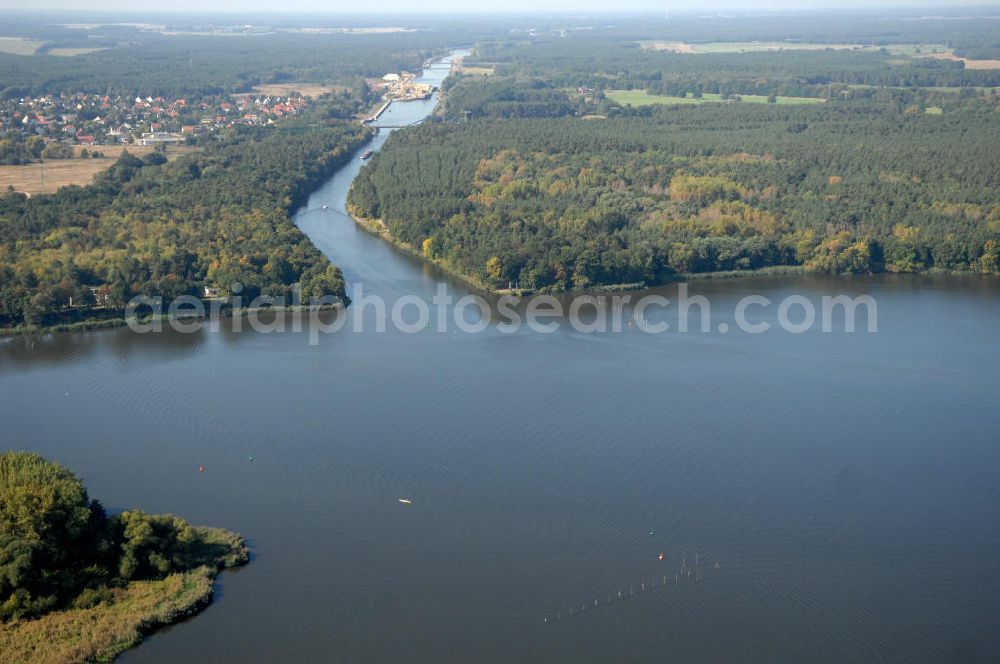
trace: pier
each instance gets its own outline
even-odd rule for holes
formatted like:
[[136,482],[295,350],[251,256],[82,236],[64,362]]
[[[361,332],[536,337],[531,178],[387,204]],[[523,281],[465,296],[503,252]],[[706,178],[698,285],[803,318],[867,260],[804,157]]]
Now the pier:
[[386,111],[393,101],[391,98],[382,104],[373,114],[366,118],[362,122],[363,124],[367,124],[375,121]]

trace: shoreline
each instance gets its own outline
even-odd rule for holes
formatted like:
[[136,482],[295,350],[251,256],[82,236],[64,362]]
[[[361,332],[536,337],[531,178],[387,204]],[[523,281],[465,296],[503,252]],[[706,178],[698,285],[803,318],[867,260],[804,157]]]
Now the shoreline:
[[425,256],[413,246],[396,238],[390,232],[382,220],[358,216],[352,209],[352,205],[347,204],[347,213],[358,226],[371,234],[379,237],[387,243],[405,253],[413,256],[440,269],[449,276],[478,291],[495,295],[497,292],[473,277],[460,272],[439,259],[429,258]]
[[[23,325],[0,328],[0,339],[34,335],[42,335],[63,332],[80,332],[105,329],[115,329],[127,326],[132,321],[145,325],[155,321],[166,322],[173,320],[209,320],[213,317],[210,312],[200,315],[195,314],[183,315],[165,315],[127,318],[123,316],[104,318],[89,318],[70,323],[63,323],[47,326],[27,326]],[[251,314],[259,315],[267,312],[280,314],[338,310],[349,306],[349,300],[347,304],[297,305],[284,306],[248,307],[220,309],[219,318],[247,317]]]
[[[525,297],[540,294],[620,293],[650,290],[676,283],[707,281],[728,281],[771,278],[787,276],[819,276],[843,278],[870,278],[889,275],[971,277],[984,277],[997,276],[973,271],[945,270],[933,268],[916,272],[902,272],[890,271],[863,274],[810,272],[804,265],[770,266],[752,270],[735,270],[698,273],[681,273],[666,281],[655,283],[644,282],[598,285],[583,289],[554,290],[519,288],[493,288],[470,275],[464,274],[444,261],[426,256],[413,246],[398,239],[390,233],[382,220],[361,217],[348,210],[349,217],[363,230],[378,237],[400,251],[440,270],[449,277],[484,295]],[[74,333],[124,328],[133,322],[145,325],[154,322],[213,320],[213,313],[207,310],[205,314],[163,315],[127,318],[123,316],[95,317],[43,326],[23,325],[0,327],[0,340],[31,336],[41,336],[59,333]],[[343,309],[351,305],[349,300],[345,303],[314,305],[302,305],[229,308],[221,308],[217,317],[227,319],[265,314],[290,314]]]
[[441,260],[425,256],[414,246],[398,239],[390,233],[385,223],[380,219],[372,219],[357,215],[348,205],[348,213],[358,226],[370,233],[379,237],[394,247],[440,269],[450,276],[483,293],[496,296],[510,295],[525,296],[536,294],[601,292],[611,293],[646,290],[673,283],[698,280],[747,278],[748,277],[779,276],[783,274],[807,274],[802,266],[789,266],[787,272],[774,268],[764,268],[757,270],[683,274],[679,274],[676,279],[654,284],[643,282],[624,284],[599,285],[585,289],[570,289],[563,291],[549,291],[537,289],[498,289],[490,287],[474,277],[463,273]]
[[[100,307],[46,311],[44,316],[58,321],[49,324],[33,325],[22,322],[4,325],[0,323],[0,338],[63,332],[79,332],[123,327],[129,323],[124,314],[124,309],[118,310]],[[350,162],[359,148],[372,139],[375,132],[371,127],[360,127],[357,135],[346,144],[347,150],[337,159],[322,163],[316,172],[291,185],[284,203],[281,207],[285,222],[301,234],[294,220],[296,212],[307,203],[308,199],[319,187]],[[288,307],[264,307],[256,309],[248,309],[243,312],[273,309],[277,312],[287,309],[294,310]],[[180,154],[178,158],[185,158],[197,153],[201,149]],[[349,303],[346,292],[336,296]],[[311,240],[303,234],[310,246],[315,247]],[[9,319],[13,314],[5,314],[2,318]],[[207,308],[208,301],[202,300]],[[339,272],[339,267],[331,263]]]
[[[41,656],[45,661],[61,664],[84,661],[111,661],[126,651],[142,643],[145,637],[161,628],[182,622],[206,609],[214,601],[214,583],[220,572],[249,564],[249,547],[240,535],[222,528],[195,526],[194,530],[207,541],[225,545],[226,549],[210,563],[157,580],[138,580],[113,590],[111,598],[88,608],[70,608],[53,611],[37,618],[15,621],[0,631],[0,659],[19,662],[23,656]],[[16,655],[15,659],[4,659],[9,655]]]
[[785,265],[769,266],[752,270],[734,270],[697,273],[677,273],[673,278],[657,283],[643,282],[592,286],[584,289],[569,289],[561,291],[552,291],[544,289],[499,289],[490,287],[474,277],[461,272],[444,261],[426,256],[415,247],[394,237],[383,220],[358,216],[348,204],[348,213],[358,226],[368,232],[381,238],[394,247],[440,269],[449,276],[483,294],[494,296],[528,296],[536,294],[560,294],[615,293],[649,290],[675,283],[698,281],[721,281],[745,279],[762,279],[786,276],[819,276],[843,278],[869,278],[887,275],[976,277],[996,276],[973,271],[945,270],[934,268],[913,272],[886,271],[866,274],[812,272],[803,265]]

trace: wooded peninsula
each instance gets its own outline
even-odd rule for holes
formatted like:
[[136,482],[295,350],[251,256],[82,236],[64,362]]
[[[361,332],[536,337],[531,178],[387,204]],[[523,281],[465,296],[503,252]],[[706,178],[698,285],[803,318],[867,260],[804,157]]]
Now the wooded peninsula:
[[6,662],[46,661],[51,662],[106,661],[139,642],[147,631],[191,615],[212,601],[212,582],[219,570],[248,563],[248,549],[242,537],[222,529],[196,527],[173,515],[151,515],[137,510],[108,515],[98,501],[91,499],[80,480],[71,471],[34,453],[0,452],[0,659]]

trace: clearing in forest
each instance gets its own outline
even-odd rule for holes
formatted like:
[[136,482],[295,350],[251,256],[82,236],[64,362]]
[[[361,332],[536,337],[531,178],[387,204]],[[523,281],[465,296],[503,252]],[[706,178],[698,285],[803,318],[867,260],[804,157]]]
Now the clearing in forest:
[[[604,92],[608,98],[619,104],[625,105],[640,106],[656,104],[672,105],[681,104],[730,103],[747,103],[764,104],[768,103],[768,96],[758,95],[737,95],[740,100],[731,99],[725,100],[718,94],[705,93],[699,99],[689,95],[682,97],[663,95],[652,95],[643,90],[610,90]],[[807,105],[824,103],[825,99],[810,97],[796,97],[778,96],[775,103],[781,105]]]

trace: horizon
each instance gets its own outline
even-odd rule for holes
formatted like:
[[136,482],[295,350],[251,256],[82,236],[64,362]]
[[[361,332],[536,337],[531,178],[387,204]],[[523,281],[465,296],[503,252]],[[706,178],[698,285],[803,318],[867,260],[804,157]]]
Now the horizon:
[[417,11],[401,0],[388,0],[383,9],[357,8],[352,6],[331,8],[320,0],[303,0],[287,3],[280,12],[263,0],[213,0],[207,3],[194,0],[181,0],[168,9],[136,8],[124,0],[101,0],[86,7],[67,5],[60,0],[39,0],[31,9],[11,0],[0,0],[0,11],[25,15],[64,12],[79,14],[106,13],[145,15],[242,15],[246,14],[280,16],[288,15],[397,17],[435,15],[532,15],[549,14],[575,16],[592,15],[660,14],[664,12],[686,16],[702,16],[714,12],[732,12],[743,14],[873,13],[880,12],[933,11],[932,16],[951,15],[964,10],[1000,9],[1000,3],[995,0],[966,0],[945,4],[938,0],[879,0],[874,3],[858,0],[828,1],[774,0],[758,2],[723,0],[707,3],[695,9],[674,0],[663,2],[644,0],[627,1],[612,9],[603,2],[552,0],[541,4],[524,0],[488,2],[469,7],[453,0],[432,0]]

